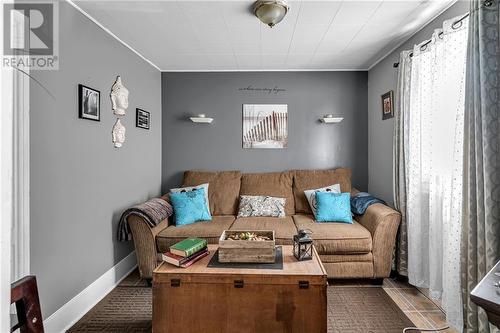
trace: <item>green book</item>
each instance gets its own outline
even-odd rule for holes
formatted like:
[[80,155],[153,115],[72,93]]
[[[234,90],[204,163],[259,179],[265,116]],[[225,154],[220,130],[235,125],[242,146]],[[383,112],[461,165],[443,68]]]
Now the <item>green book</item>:
[[195,238],[188,238],[184,240],[175,244],[170,247],[170,252],[183,257],[187,257],[207,247],[207,241],[203,239]]

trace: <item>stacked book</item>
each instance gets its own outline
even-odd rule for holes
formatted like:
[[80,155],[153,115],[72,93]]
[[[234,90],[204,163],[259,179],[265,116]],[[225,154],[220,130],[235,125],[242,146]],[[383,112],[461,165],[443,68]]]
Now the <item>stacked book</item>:
[[208,255],[209,253],[207,246],[207,241],[203,239],[195,238],[188,238],[171,246],[168,251],[162,254],[162,259],[166,262],[176,266],[185,268],[191,266],[195,262]]

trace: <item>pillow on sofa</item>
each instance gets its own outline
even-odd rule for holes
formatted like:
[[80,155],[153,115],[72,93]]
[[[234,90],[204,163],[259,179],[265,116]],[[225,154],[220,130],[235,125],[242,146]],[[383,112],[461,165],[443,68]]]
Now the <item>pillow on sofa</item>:
[[210,188],[208,192],[210,208],[210,212],[214,215],[236,215],[238,208],[238,202],[240,193],[241,177],[241,171],[204,171],[188,170],[190,171],[185,171],[182,186],[192,186],[204,183],[210,183]]
[[316,221],[321,222],[341,222],[353,224],[352,217],[350,207],[350,193],[342,193],[320,192],[316,192]]
[[285,206],[286,200],[285,198],[281,198],[266,196],[253,196],[241,195],[240,200],[238,218],[245,217],[285,217]]
[[324,192],[337,193],[341,193],[340,186],[340,184],[335,184],[329,186],[311,190],[305,190],[304,193],[309,203],[312,212],[315,217],[316,215],[316,192]]
[[296,213],[303,213],[310,214],[312,213],[308,202],[304,194],[304,190],[324,187],[330,184],[340,184],[341,192],[351,192],[351,170],[346,168],[339,168],[331,170],[295,170],[294,173],[293,194],[295,199],[295,209]]
[[283,172],[250,173],[242,174],[241,183],[240,195],[259,196],[265,195],[266,196],[285,198],[286,202],[285,207],[285,211],[286,215],[294,215],[295,213],[293,191],[292,193],[293,175],[290,171]]
[[174,211],[175,222],[176,226],[188,225],[198,221],[209,221],[213,219],[210,212],[207,208],[204,188],[200,188],[185,192],[170,193],[170,198]]
[[207,210],[210,212],[209,197],[208,198],[209,188],[209,183],[205,183],[197,186],[189,186],[185,187],[177,188],[170,189],[170,193],[176,193],[192,191],[193,190],[203,188],[205,192],[205,198]]

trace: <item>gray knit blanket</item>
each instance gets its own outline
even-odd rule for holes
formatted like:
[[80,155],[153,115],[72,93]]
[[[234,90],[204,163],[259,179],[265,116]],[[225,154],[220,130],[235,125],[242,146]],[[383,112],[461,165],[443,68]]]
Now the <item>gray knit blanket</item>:
[[118,226],[117,235],[118,241],[128,241],[132,239],[129,224],[128,226],[127,218],[131,215],[135,214],[143,218],[148,223],[151,228],[155,227],[159,223],[173,214],[173,208],[168,202],[160,198],[153,198],[145,202],[132,207],[122,213]]

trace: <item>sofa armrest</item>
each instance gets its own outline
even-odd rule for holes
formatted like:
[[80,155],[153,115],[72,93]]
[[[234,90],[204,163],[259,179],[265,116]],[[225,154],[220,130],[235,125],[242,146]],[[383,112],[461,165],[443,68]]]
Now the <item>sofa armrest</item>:
[[155,240],[157,234],[168,226],[168,219],[166,219],[153,228],[151,228],[147,222],[140,216],[133,214],[127,218],[132,235],[137,258],[139,270],[141,277],[145,279],[151,279],[153,271],[156,267],[159,260],[157,253],[156,241]]
[[355,216],[355,219],[368,230],[369,230],[372,236],[372,251],[374,263],[374,278],[379,278],[388,277],[390,273],[393,253],[395,244],[397,231],[400,223],[401,217],[400,213],[393,209],[383,204],[377,203],[368,207],[364,215],[359,216]]

